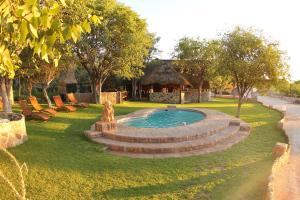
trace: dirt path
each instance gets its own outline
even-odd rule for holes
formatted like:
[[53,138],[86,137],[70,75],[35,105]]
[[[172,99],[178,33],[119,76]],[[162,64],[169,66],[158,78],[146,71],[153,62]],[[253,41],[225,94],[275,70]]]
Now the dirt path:
[[271,106],[276,109],[283,111],[285,111],[285,118],[284,129],[289,138],[289,142],[291,146],[291,153],[288,164],[281,169],[278,173],[274,183],[275,189],[274,193],[275,195],[275,200],[300,200],[300,105],[292,104],[286,101],[275,98],[267,97],[258,97],[258,101],[262,102],[265,106]]

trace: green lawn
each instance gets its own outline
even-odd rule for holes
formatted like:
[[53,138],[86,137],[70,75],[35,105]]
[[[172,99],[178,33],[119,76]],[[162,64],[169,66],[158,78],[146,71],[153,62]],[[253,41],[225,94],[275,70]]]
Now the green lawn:
[[[60,113],[48,122],[27,121],[27,128],[29,139],[26,143],[10,150],[18,159],[28,164],[29,172],[27,179],[27,197],[34,200],[49,200],[55,199],[59,200],[100,199],[159,199],[163,200],[172,199],[207,199],[248,200],[263,199],[265,191],[267,180],[273,160],[272,149],[277,141],[286,141],[284,134],[276,129],[276,123],[281,117],[280,113],[257,104],[244,104],[241,118],[251,124],[252,130],[251,135],[245,140],[227,151],[192,157],[155,160],[149,159],[137,159],[115,156],[109,154],[103,151],[103,146],[91,142],[83,136],[83,131],[89,129],[90,125],[98,119],[101,112],[100,106],[93,105],[88,109],[82,109],[74,113]],[[201,107],[213,109],[234,115],[236,108],[235,100],[227,99],[217,99],[213,102],[183,105],[183,107]],[[125,114],[142,108],[167,106],[163,104],[132,102],[126,102],[115,107],[118,115]],[[7,195],[7,189],[0,180],[0,200],[16,199]],[[8,162],[2,156],[0,166],[8,166]]]

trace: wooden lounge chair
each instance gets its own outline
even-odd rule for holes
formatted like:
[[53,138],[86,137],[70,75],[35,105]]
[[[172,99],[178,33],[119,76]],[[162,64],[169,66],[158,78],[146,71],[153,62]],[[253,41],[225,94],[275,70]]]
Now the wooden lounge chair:
[[31,96],[30,98],[29,96],[29,99],[31,103],[31,104],[35,110],[36,111],[43,112],[52,116],[55,116],[57,113],[57,111],[51,108],[49,108],[43,109],[42,107],[37,100],[35,96]]
[[28,107],[30,106],[28,105],[26,100],[20,100],[19,103],[21,107],[22,111],[22,113],[25,117],[26,118],[31,118],[39,120],[48,121],[50,117],[46,114],[38,111],[36,112],[33,111],[32,108]]
[[70,112],[72,112],[76,111],[76,108],[70,105],[65,105],[60,96],[53,96],[53,99],[55,103],[58,110],[62,110]]
[[71,105],[79,107],[85,108],[89,107],[89,104],[84,102],[78,102],[78,101],[75,96],[74,93],[69,93],[68,92],[67,97],[70,102],[70,106]]

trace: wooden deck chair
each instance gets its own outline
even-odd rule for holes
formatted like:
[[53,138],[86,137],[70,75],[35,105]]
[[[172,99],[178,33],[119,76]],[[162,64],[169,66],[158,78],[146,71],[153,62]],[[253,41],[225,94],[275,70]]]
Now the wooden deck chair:
[[30,96],[32,97],[29,97],[29,100],[31,104],[35,110],[36,111],[43,112],[52,116],[55,116],[57,113],[57,111],[51,108],[49,108],[43,109],[42,107],[37,100],[38,99],[34,96]]
[[58,110],[62,110],[70,112],[72,112],[76,111],[76,108],[70,105],[65,105],[60,96],[53,96],[53,99],[55,103]]
[[27,103],[27,101],[25,100],[20,100],[19,103],[20,107],[21,105],[22,113],[25,117],[26,118],[31,118],[39,120],[48,121],[50,117],[46,114],[41,112],[35,112],[31,109]]
[[85,108],[89,107],[89,104],[84,102],[78,102],[78,101],[75,96],[74,93],[68,93],[67,96],[68,100],[69,100],[71,105],[79,107]]

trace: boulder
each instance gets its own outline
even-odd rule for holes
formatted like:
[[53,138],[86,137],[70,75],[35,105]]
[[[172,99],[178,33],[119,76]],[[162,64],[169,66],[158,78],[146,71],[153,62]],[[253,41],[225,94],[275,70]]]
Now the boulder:
[[273,153],[277,156],[282,156],[286,151],[287,153],[288,148],[288,144],[282,143],[278,143],[280,142],[276,143],[275,148],[274,146]]

